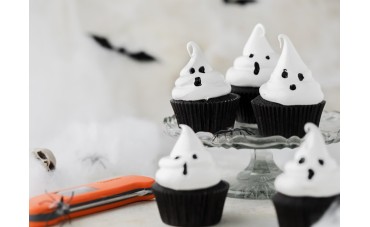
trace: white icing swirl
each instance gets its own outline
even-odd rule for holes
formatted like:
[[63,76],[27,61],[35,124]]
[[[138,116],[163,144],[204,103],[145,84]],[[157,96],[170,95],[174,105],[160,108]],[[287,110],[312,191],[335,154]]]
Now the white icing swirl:
[[159,162],[159,170],[157,171],[155,176],[157,183],[164,187],[176,190],[191,190],[207,188],[218,184],[221,180],[220,175],[211,155],[204,147],[200,140],[189,126],[185,125],[180,125],[182,132],[173,149],[170,155],[161,159]]
[[185,67],[180,71],[180,76],[175,83],[175,87],[172,91],[172,95],[173,99],[178,100],[190,101],[208,99],[217,97],[225,95],[231,92],[231,87],[229,83],[225,81],[224,77],[221,73],[216,71],[209,65],[204,56],[200,48],[196,43],[191,41],[187,45],[187,49],[189,54],[191,58]]
[[226,74],[226,79],[231,85],[238,86],[259,87],[269,79],[272,72],[276,64],[278,57],[277,55],[268,42],[265,36],[265,27],[261,24],[257,24],[254,28],[247,42],[244,47],[243,52],[243,56],[238,57],[234,61],[233,67],[229,68]]
[[327,197],[336,195],[340,193],[340,170],[334,159],[329,155],[322,135],[318,127],[311,123],[306,123],[305,128],[306,134],[304,141],[298,149],[293,160],[288,162],[285,166],[284,173],[278,176],[275,181],[275,187],[278,192],[291,196]]
[[319,83],[314,80],[311,72],[302,60],[288,37],[283,34],[279,35],[280,47],[284,41],[282,53],[274,70],[269,80],[259,88],[259,92],[263,99],[284,105],[312,105],[320,103],[324,98],[324,96]]

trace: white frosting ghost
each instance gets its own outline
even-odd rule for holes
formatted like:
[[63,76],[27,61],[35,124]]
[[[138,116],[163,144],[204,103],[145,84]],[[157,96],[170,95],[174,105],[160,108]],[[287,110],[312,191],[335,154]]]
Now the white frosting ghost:
[[244,47],[243,52],[243,56],[238,57],[234,61],[233,67],[229,68],[226,74],[226,79],[230,84],[235,86],[250,87],[259,87],[269,79],[278,59],[278,56],[272,48],[268,42],[265,36],[265,27],[261,24],[257,24],[254,28],[252,33]]
[[185,67],[181,70],[180,77],[176,80],[174,89],[172,91],[172,95],[173,99],[178,100],[190,101],[208,99],[217,97],[225,95],[231,92],[231,87],[229,83],[225,81],[224,77],[221,73],[216,71],[209,65],[204,56],[200,48],[196,43],[191,41],[192,42],[188,42],[187,47],[188,52],[191,58]]
[[275,187],[277,191],[286,195],[293,196],[327,197],[336,195],[340,193],[340,170],[334,159],[329,155],[322,135],[318,127],[312,123],[306,123],[305,127],[306,135],[303,142],[296,153],[294,159],[286,164],[284,169],[284,173],[278,176],[275,181]]
[[280,46],[283,46],[282,53],[274,70],[269,80],[259,88],[259,92],[263,99],[284,105],[312,105],[320,103],[324,98],[324,96],[319,83],[314,80],[311,72],[302,60],[290,40],[286,35],[280,34],[279,36]]
[[221,181],[220,174],[214,162],[212,157],[204,147],[200,140],[189,126],[185,125],[180,125],[182,132],[173,149],[170,155],[161,159],[159,162],[159,169],[156,173],[156,182],[164,187],[176,190],[190,190],[201,189],[211,187],[217,184]]

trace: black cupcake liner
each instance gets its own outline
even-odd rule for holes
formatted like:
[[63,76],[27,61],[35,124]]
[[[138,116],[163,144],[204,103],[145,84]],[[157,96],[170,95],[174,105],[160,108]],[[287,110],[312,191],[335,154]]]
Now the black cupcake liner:
[[240,96],[236,94],[230,93],[230,94],[223,96],[207,100],[187,101],[177,100],[171,99],[170,102],[174,111],[178,124],[185,124],[192,128],[194,132],[202,131],[214,133],[219,131],[228,129],[233,128],[235,122],[236,112],[237,107],[239,102]]
[[155,196],[160,215],[163,222],[169,225],[178,226],[208,226],[217,224],[222,218],[223,209],[229,187],[228,183],[224,181],[220,181],[217,185],[209,188],[197,190],[185,191],[181,190],[179,191],[166,188],[156,183],[151,187]]
[[254,115],[253,109],[251,103],[251,101],[259,95],[259,87],[240,87],[231,85],[232,89],[231,92],[240,95],[240,99],[238,108],[236,112],[236,121],[243,123],[249,123],[251,124],[256,123],[256,119]]
[[321,116],[326,102],[324,101],[314,105],[298,105],[286,106],[276,103],[265,100],[261,96],[257,96],[256,98],[251,101],[252,106],[255,114],[259,132],[263,136],[268,136],[279,135],[283,136],[287,138],[294,136],[302,137],[305,135],[304,126],[307,122],[311,122],[318,126],[319,126]]
[[329,197],[323,197],[319,198],[311,197],[293,197],[285,195],[281,193],[276,193],[272,199],[277,214],[279,225],[279,227],[310,227],[319,220],[330,206],[335,200],[340,200],[340,195],[337,195]]

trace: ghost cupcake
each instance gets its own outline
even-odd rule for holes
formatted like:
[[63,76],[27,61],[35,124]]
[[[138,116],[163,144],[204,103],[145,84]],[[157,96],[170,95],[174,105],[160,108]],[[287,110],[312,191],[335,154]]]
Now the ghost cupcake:
[[334,201],[340,200],[340,171],[338,166],[334,159],[329,155],[322,135],[317,126],[311,123],[307,123],[304,128],[307,133],[302,144],[298,149],[295,155],[294,160],[290,161],[285,165],[284,172],[275,179],[275,186],[277,193],[273,196],[272,200],[276,210],[280,227],[309,227],[320,219],[321,217]]
[[324,96],[319,83],[315,81],[311,72],[302,60],[287,35],[279,35],[280,44],[283,45],[282,53],[274,70],[269,80],[259,88],[260,95],[253,99],[251,103],[256,119],[259,131],[262,136],[282,135],[287,138],[293,136],[303,137],[305,133],[303,129],[306,122],[312,122],[318,126],[320,122],[320,118],[325,105]]
[[189,126],[185,125],[180,125],[182,132],[170,155],[159,160],[159,169],[156,173],[155,179],[156,181],[152,188],[155,195],[157,204],[162,221],[167,224],[175,226],[205,226],[217,224],[221,220],[224,204],[229,186],[227,182],[221,180],[219,172],[209,152],[203,147],[202,143]]
[[226,73],[226,80],[231,84],[232,92],[240,95],[240,99],[239,106],[236,113],[236,121],[244,123],[256,123],[256,121],[250,101],[259,95],[259,89],[262,84],[268,81],[277,62],[278,56],[270,45],[265,36],[265,29],[262,24],[258,24],[254,27],[253,31],[244,47],[242,56],[237,57],[234,61],[233,65]]
[[191,41],[187,45],[188,52],[191,58],[185,67],[180,71],[180,77],[176,80],[174,89],[172,91],[172,98],[170,102],[174,111],[178,124],[185,124],[191,127],[195,132],[202,131],[214,133],[220,130],[225,130],[233,127],[235,122],[235,116],[240,96],[231,93],[231,87],[222,74],[214,70],[207,62],[201,50],[197,44]]

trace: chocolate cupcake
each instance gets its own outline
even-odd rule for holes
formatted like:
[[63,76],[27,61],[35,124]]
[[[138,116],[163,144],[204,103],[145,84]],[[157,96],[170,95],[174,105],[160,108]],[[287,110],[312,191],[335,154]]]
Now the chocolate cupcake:
[[278,60],[278,56],[268,42],[265,36],[265,27],[261,24],[257,24],[254,28],[252,33],[244,47],[242,56],[237,57],[234,61],[233,65],[226,73],[226,80],[230,83],[232,88],[231,92],[240,95],[240,99],[239,106],[236,113],[236,121],[243,123],[256,123],[256,121],[250,101],[259,95],[259,87],[268,80]]
[[193,42],[188,42],[187,47],[188,51],[191,58],[185,67],[180,71],[180,76],[175,83],[175,87],[172,92],[173,99],[169,100],[174,111],[178,124],[185,124],[191,127],[195,132],[202,131],[214,133],[218,131],[230,129],[234,126],[236,111],[240,97],[236,94],[231,93],[231,87],[222,74],[214,70],[207,62],[201,50],[197,44]]
[[179,226],[204,226],[215,225],[221,220],[225,201],[229,185],[227,182],[221,180],[219,172],[209,152],[204,148],[202,143],[190,127],[181,124],[182,132],[171,153],[170,156],[162,158],[159,162],[159,169],[156,174],[156,182],[152,187],[160,214],[162,221],[168,225]]
[[306,134],[304,141],[298,149],[293,160],[287,163],[283,173],[276,178],[275,183],[275,187],[277,192],[272,199],[278,217],[279,227],[310,227],[320,219],[332,203],[340,200],[340,173],[338,165],[328,152],[322,135],[317,126],[309,122],[305,126]]
[[284,43],[282,53],[274,70],[269,80],[259,88],[260,95],[251,102],[256,119],[259,131],[262,136],[267,136],[280,135],[286,137],[297,136],[302,138],[305,134],[303,129],[306,122],[311,122],[319,126],[321,115],[325,105],[324,96],[319,83],[314,80],[311,72],[301,59],[290,40],[286,35],[279,35],[280,44]]

